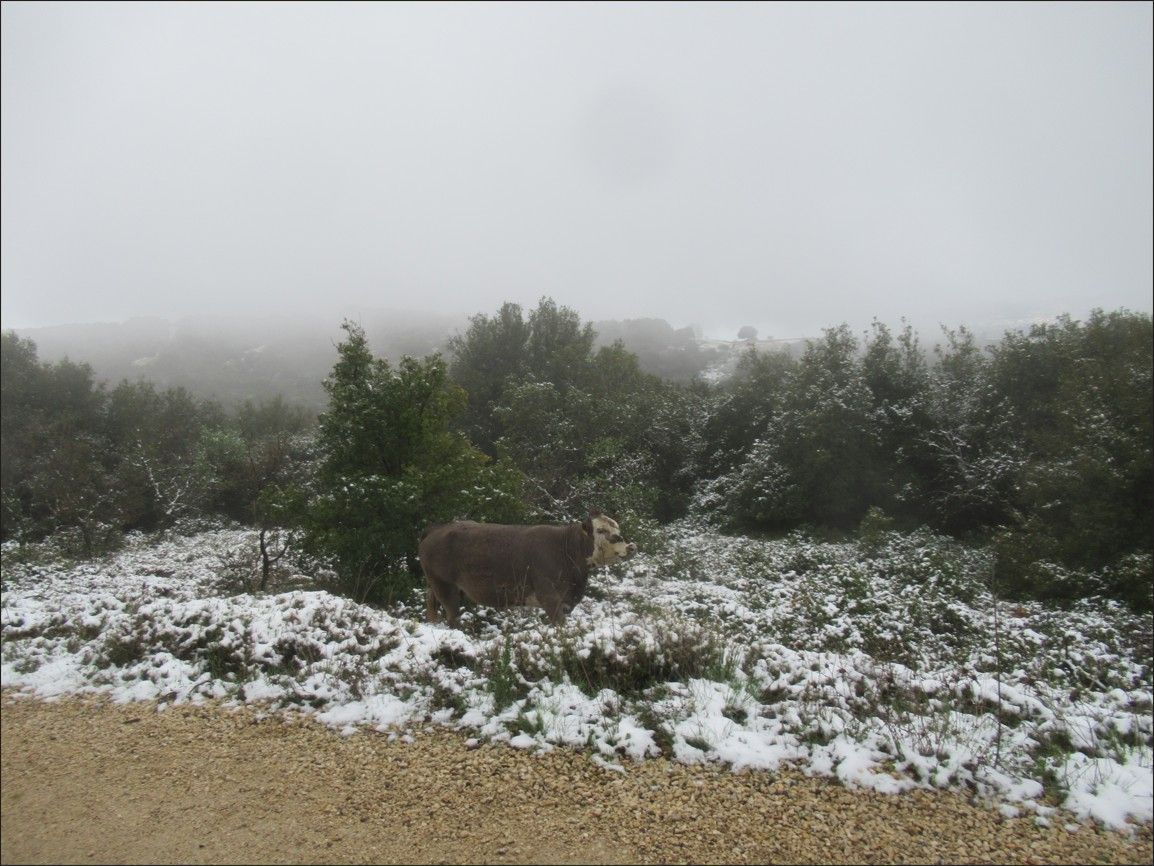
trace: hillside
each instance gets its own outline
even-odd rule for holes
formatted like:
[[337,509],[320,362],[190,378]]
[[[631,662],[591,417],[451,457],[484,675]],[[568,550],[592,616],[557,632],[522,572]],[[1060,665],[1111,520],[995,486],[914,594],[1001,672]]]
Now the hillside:
[[[40,359],[51,362],[66,358],[92,365],[97,378],[114,385],[122,380],[147,380],[161,388],[182,386],[200,398],[217,400],[227,406],[279,396],[314,409],[324,408],[325,395],[321,384],[335,360],[335,346],[341,338],[340,320],[320,321],[272,315],[262,319],[220,316],[207,316],[170,321],[157,318],[138,318],[119,323],[78,324],[16,330],[20,336],[35,341]],[[376,352],[394,360],[403,354],[422,355],[444,349],[448,336],[467,321],[464,316],[426,315],[385,311],[368,311],[361,317]]]
[[[15,329],[18,335],[35,342],[41,361],[54,362],[67,358],[92,365],[98,380],[109,382],[148,380],[160,388],[182,386],[200,398],[217,400],[227,406],[279,396],[319,411],[326,398],[321,384],[335,362],[335,347],[342,337],[339,320],[323,321],[272,315],[261,319],[221,316],[205,316],[171,321],[159,318],[135,318],[121,323],[94,323]],[[722,341],[703,341],[694,336],[693,327],[677,329],[661,318],[595,321],[598,347],[620,340],[637,355],[641,370],[675,381],[687,381],[730,358],[730,346]],[[449,337],[465,329],[469,319],[465,315],[369,310],[358,317],[375,352],[394,361],[404,354],[419,356],[446,350]]]

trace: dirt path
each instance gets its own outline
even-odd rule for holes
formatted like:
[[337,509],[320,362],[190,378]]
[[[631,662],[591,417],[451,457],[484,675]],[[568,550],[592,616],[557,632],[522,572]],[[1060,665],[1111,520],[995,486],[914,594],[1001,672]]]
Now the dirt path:
[[370,732],[343,738],[309,721],[260,720],[250,710],[184,707],[157,713],[152,705],[118,706],[74,699],[50,704],[4,696],[2,708],[2,783],[0,825],[3,863],[483,862],[488,863],[777,862],[1007,862],[1148,863],[1154,850],[1149,829],[1134,839],[1085,827],[1072,833],[971,806],[957,796],[917,793],[894,798],[849,790],[794,774],[743,774],[651,761],[616,774],[596,767],[587,757],[560,750],[541,758],[500,745],[466,749],[464,737],[446,732],[419,734],[411,744]]

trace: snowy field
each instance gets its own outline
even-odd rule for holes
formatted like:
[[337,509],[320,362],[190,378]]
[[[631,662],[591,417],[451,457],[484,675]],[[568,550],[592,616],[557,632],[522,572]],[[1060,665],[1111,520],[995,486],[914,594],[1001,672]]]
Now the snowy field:
[[297,574],[262,595],[239,592],[238,565],[256,558],[255,535],[230,529],[154,542],[135,536],[120,553],[95,562],[69,563],[5,546],[2,601],[2,686],[44,698],[100,692],[120,701],[257,703],[270,712],[304,712],[345,734],[367,725],[402,737],[406,728],[434,723],[521,749],[582,748],[608,771],[625,772],[629,762],[663,754],[683,762],[720,762],[735,769],[795,767],[885,793],[932,786],[992,798],[1008,815],[1029,810],[1040,823],[1069,820],[1055,806],[1114,827],[1152,820],[1152,698],[1148,617],[1136,617],[1112,602],[1084,603],[1065,611],[1034,604],[991,602],[986,555],[928,534],[885,534],[868,545],[819,543],[800,535],[771,543],[725,536],[686,522],[667,527],[662,548],[592,577],[588,595],[561,628],[549,627],[540,611],[468,609],[458,630],[423,623],[423,593],[387,612],[334,596]]

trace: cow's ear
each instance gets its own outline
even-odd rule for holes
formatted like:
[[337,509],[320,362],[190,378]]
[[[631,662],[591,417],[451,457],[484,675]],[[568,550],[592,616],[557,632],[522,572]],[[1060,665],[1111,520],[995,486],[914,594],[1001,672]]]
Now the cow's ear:
[[602,512],[596,508],[591,508],[588,513],[590,519],[602,516]]
[[581,524],[583,532],[587,535],[592,535],[593,531],[591,517],[586,517],[584,521]]

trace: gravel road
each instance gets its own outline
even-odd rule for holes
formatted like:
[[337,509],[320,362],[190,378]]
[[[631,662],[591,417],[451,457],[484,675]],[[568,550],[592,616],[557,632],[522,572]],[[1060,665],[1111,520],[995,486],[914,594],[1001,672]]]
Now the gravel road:
[[466,749],[464,736],[442,731],[417,733],[411,744],[370,731],[344,738],[308,720],[261,719],[251,708],[233,712],[214,706],[170,708],[158,714],[150,703],[123,706],[77,698],[49,704],[5,694],[2,705],[2,788],[0,792],[0,861],[6,863],[330,863],[659,863],[686,862],[746,863],[1150,863],[1154,849],[1149,827],[1132,837],[1084,826],[1072,833],[1061,827],[1038,828],[1031,819],[1009,819],[954,795],[918,792],[894,797],[865,793],[795,774],[740,773],[653,760],[613,773],[570,751],[537,756],[500,745]]

